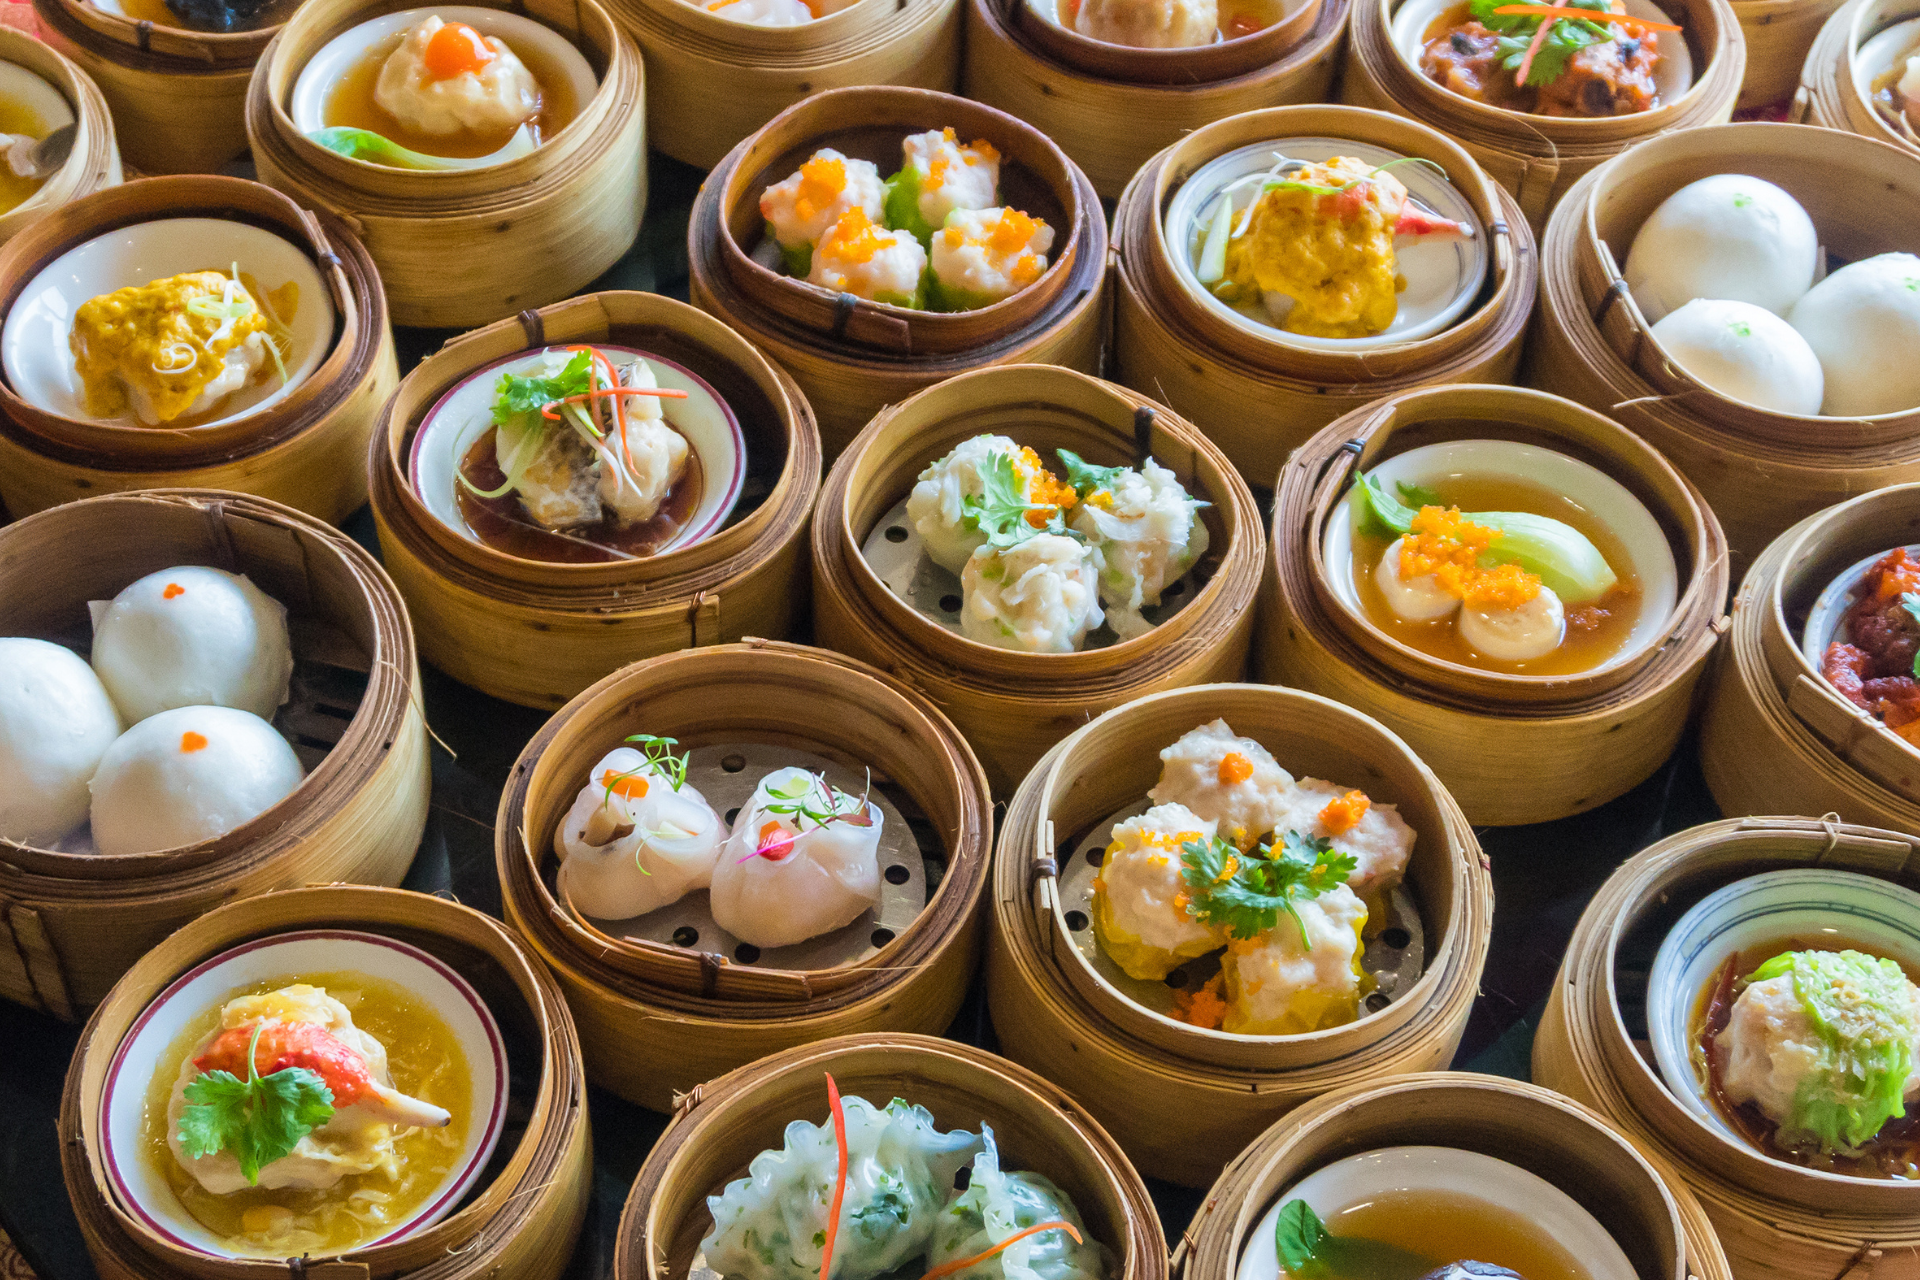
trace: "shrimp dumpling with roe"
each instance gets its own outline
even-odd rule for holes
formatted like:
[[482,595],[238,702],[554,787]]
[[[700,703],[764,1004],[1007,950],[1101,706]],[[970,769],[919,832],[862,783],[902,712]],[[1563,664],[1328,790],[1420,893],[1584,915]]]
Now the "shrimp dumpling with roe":
[[764,949],[797,943],[848,925],[878,901],[880,894],[878,855],[885,814],[869,799],[850,795],[804,769],[789,766],[762,777],[749,803],[743,807],[712,874],[711,903],[715,923],[740,940]]
[[858,209],[871,224],[882,221],[886,190],[876,166],[870,161],[849,157],[834,148],[820,148],[788,178],[766,187],[758,203],[769,237],[777,243],[791,274],[804,278],[809,275],[813,248],[846,214]]
[[1089,467],[1076,455],[1061,451],[1078,498],[1068,522],[1101,552],[1100,592],[1108,623],[1123,641],[1152,630],[1141,609],[1160,604],[1164,590],[1188,571],[1209,546],[1210,537],[1198,513],[1203,504],[1190,496],[1172,471],[1148,457],[1138,469]]
[[1148,794],[1158,804],[1178,803],[1218,825],[1218,834],[1245,850],[1262,836],[1275,830],[1290,812],[1295,781],[1262,744],[1236,734],[1223,718],[1193,729],[1159,753],[1163,768],[1157,784]]
[[596,766],[554,835],[555,853],[562,859],[558,877],[563,897],[586,916],[613,920],[629,919],[651,912],[711,883],[715,861],[728,834],[724,823],[704,796],[685,779],[685,757],[673,755],[664,739],[646,741],[647,753],[624,745],[605,755]]
[[1099,943],[1107,955],[1131,978],[1160,981],[1187,960],[1219,949],[1225,938],[1221,930],[1194,918],[1185,907],[1189,897],[1183,876],[1183,851],[1186,843],[1211,841],[1217,824],[1194,813],[1181,804],[1158,804],[1139,815],[1114,824],[1095,884],[1093,921]]
[[914,309],[924,309],[927,252],[909,230],[891,230],[877,223],[862,208],[852,208],[842,215],[814,245],[806,280],[836,293],[849,294],[870,301]]
[[935,309],[947,311],[970,310],[990,306],[1022,291],[1045,274],[1055,231],[1043,221],[1013,208],[998,207],[979,210],[955,209],[932,238],[929,264],[932,283],[929,297]]
[[903,141],[903,167],[887,183],[886,215],[890,226],[912,231],[925,246],[954,210],[984,210],[997,204],[1000,157],[997,148],[983,139],[961,144],[953,127],[910,135]]
[[532,72],[505,42],[460,22],[449,23],[432,13],[410,29],[382,65],[373,91],[377,105],[411,131],[438,138],[463,134],[494,135],[510,133],[541,114],[542,90]]
[[962,572],[961,633],[969,639],[996,647],[1032,653],[1070,653],[1078,651],[1088,634],[1103,621],[1098,592],[1098,551],[1078,539],[1043,531],[1004,549],[984,544],[967,561]]
[[1360,998],[1372,988],[1372,980],[1361,967],[1362,935],[1368,913],[1361,899],[1345,884],[1328,892],[1295,901],[1292,914],[1282,914],[1275,927],[1252,939],[1233,938],[1222,962],[1227,1001],[1223,1029],[1233,1033],[1253,1035],[1301,1034],[1343,1025],[1357,1018]]
[[1202,46],[1213,42],[1220,30],[1217,0],[1064,0],[1059,9],[1066,25],[1081,35],[1105,42],[1140,48],[1178,48]]

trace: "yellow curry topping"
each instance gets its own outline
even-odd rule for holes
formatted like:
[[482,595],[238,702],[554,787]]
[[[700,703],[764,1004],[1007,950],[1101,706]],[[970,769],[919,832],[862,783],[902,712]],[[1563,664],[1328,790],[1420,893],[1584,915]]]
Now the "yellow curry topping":
[[[200,270],[97,296],[78,307],[69,343],[85,390],[87,411],[95,417],[119,417],[130,409],[129,384],[145,391],[160,422],[169,422],[185,413],[206,386],[225,371],[225,357],[255,334],[269,335],[273,324],[257,305],[238,318],[217,313],[230,279],[224,272]],[[203,299],[206,313],[190,305]]]

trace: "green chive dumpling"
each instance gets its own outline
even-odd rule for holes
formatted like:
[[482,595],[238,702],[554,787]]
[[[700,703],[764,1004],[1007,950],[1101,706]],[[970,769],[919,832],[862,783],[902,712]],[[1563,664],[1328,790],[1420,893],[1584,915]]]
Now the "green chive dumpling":
[[[940,1215],[925,1259],[929,1272],[1000,1249],[973,1265],[944,1275],[941,1280],[1104,1280],[1111,1273],[1106,1248],[1090,1237],[1069,1196],[1044,1176],[1033,1172],[1003,1172],[992,1129],[982,1124],[983,1151],[974,1158],[968,1189],[955,1194]],[[1064,1230],[1055,1228],[1012,1239],[1031,1228],[1049,1222],[1068,1222],[1080,1236],[1079,1244]]]
[[[981,1149],[981,1136],[965,1130],[940,1133],[929,1111],[896,1098],[883,1110],[856,1096],[843,1099],[849,1169],[829,1280],[873,1280],[924,1255],[959,1172]],[[763,1151],[750,1162],[748,1177],[728,1184],[721,1195],[707,1198],[715,1226],[700,1246],[708,1267],[724,1276],[755,1280],[819,1280],[828,1216],[839,1171],[839,1156],[832,1120],[817,1125],[798,1119],[786,1127],[783,1149]]]

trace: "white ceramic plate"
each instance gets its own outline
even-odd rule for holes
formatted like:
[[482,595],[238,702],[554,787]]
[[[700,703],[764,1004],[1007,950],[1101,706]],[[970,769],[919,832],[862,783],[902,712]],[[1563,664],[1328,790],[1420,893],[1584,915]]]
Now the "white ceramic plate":
[[[678,534],[655,552],[657,556],[695,543],[720,529],[737,503],[745,480],[745,438],[731,409],[704,379],[677,363],[632,347],[598,344],[600,351],[646,358],[660,386],[689,392],[687,400],[661,400],[666,420],[687,439],[703,468],[704,481],[700,504]],[[409,465],[409,481],[427,507],[448,526],[478,542],[459,510],[455,464],[492,425],[491,410],[497,378],[504,373],[526,374],[539,366],[547,348],[506,357],[475,371],[442,396],[429,411],[415,437]]]
[[468,1064],[472,1087],[465,1148],[440,1185],[415,1211],[365,1247],[415,1233],[448,1214],[480,1177],[504,1127],[507,1103],[507,1060],[504,1041],[492,1015],[467,980],[447,964],[415,946],[377,934],[340,930],[312,930],[283,934],[240,945],[201,963],[168,986],[142,1013],[121,1043],[110,1065],[97,1119],[110,1183],[121,1205],[171,1244],[214,1257],[244,1257],[196,1221],[182,1208],[162,1173],[145,1158],[142,1130],[149,1085],[159,1071],[171,1077],[180,1067],[165,1054],[189,1023],[246,988],[265,981],[296,981],[306,974],[346,971],[399,984],[429,1003],[453,1031]]
[[1288,1200],[1303,1199],[1323,1221],[1380,1194],[1394,1192],[1443,1192],[1466,1196],[1506,1210],[1527,1221],[1573,1256],[1594,1280],[1637,1280],[1636,1273],[1620,1246],[1589,1212],[1555,1185],[1518,1166],[1476,1152],[1438,1146],[1408,1146],[1379,1149],[1341,1160],[1316,1171],[1277,1198],[1250,1235],[1240,1259],[1235,1280],[1283,1280],[1274,1235],[1279,1212]]
[[[71,354],[70,339],[76,309],[96,296],[191,271],[230,270],[235,263],[268,291],[291,281],[298,285],[298,304],[290,324],[292,349],[284,384],[273,373],[226,397],[220,417],[202,425],[224,424],[278,403],[317,369],[333,346],[335,312],[321,273],[304,250],[276,234],[247,224],[211,218],[177,218],[141,223],[112,231],[76,246],[45,267],[23,289],[0,331],[0,364],[18,395],[45,411],[84,421],[101,421],[86,413],[84,390]],[[110,421],[129,426],[142,426],[131,413]]]
[[1863,100],[1872,101],[1875,81],[1906,57],[1920,51],[1920,17],[1892,24],[1861,43],[1852,61],[1855,86]]
[[[1846,643],[1851,639],[1843,623],[1844,616],[1858,600],[1860,586],[1867,572],[1894,548],[1889,548],[1860,560],[1836,577],[1818,596],[1811,608],[1802,638],[1802,654],[1816,671],[1821,670],[1828,647],[1835,642]],[[1920,559],[1920,543],[1906,546],[1910,558]]]
[[[43,126],[34,136],[42,138],[62,127],[75,122],[74,111],[62,93],[44,78],[25,68],[9,62],[0,62],[0,96],[16,101],[39,117]],[[39,190],[18,205],[16,209],[30,207],[42,198]]]
[[1736,1142],[1746,1143],[1708,1102],[1691,1062],[1689,1026],[1698,998],[1730,955],[1772,940],[1791,937],[1810,941],[1831,936],[1835,949],[1852,946],[1913,966],[1920,965],[1920,894],[1872,876],[1830,869],[1791,869],[1764,873],[1739,880],[1706,897],[1687,912],[1662,941],[1650,973],[1646,1004],[1649,1035],[1661,1076],[1674,1096]]
[[[1419,447],[1383,460],[1369,471],[1387,485],[1390,493],[1399,482],[1442,488],[1452,479],[1501,477],[1528,482],[1564,495],[1589,512],[1624,544],[1634,574],[1639,578],[1643,606],[1631,635],[1612,659],[1593,670],[1601,672],[1630,659],[1665,636],[1678,593],[1677,568],[1671,546],[1657,521],[1628,489],[1595,467],[1566,455],[1540,447],[1502,440],[1461,440]],[[1322,542],[1326,576],[1343,604],[1360,619],[1367,618],[1354,582],[1352,566],[1352,493],[1335,504]]]
[[[1282,139],[1235,149],[1201,166],[1176,192],[1165,215],[1165,232],[1176,270],[1185,285],[1215,311],[1264,338],[1287,345],[1327,351],[1356,351],[1418,340],[1443,331],[1461,318],[1478,294],[1487,271],[1489,251],[1485,230],[1469,201],[1440,172],[1424,164],[1400,164],[1391,171],[1416,200],[1440,216],[1469,224],[1476,232],[1470,241],[1400,238],[1394,243],[1398,270],[1407,280],[1393,321],[1383,333],[1365,338],[1327,338],[1291,333],[1226,304],[1198,281],[1192,258],[1194,227],[1208,225],[1218,206],[1221,188],[1235,179],[1269,170],[1278,155],[1317,162],[1341,155],[1377,165],[1404,158],[1400,153],[1362,142],[1312,137]],[[1258,194],[1252,186],[1235,193],[1237,209],[1244,210]]]
[[[1416,73],[1420,75],[1419,60],[1424,45],[1423,36],[1432,21],[1458,4],[1460,0],[1405,0],[1391,19],[1391,39],[1395,48]],[[1670,105],[1684,95],[1695,81],[1691,53],[1682,33],[1660,32],[1659,45],[1660,59],[1653,72],[1659,105]],[[1659,22],[1673,22],[1666,11],[1646,0],[1624,0],[1627,15]]]

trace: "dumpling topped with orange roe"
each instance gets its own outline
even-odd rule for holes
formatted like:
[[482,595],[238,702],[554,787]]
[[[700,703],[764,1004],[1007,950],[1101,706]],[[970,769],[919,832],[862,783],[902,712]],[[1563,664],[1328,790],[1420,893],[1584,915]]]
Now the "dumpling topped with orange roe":
[[1482,563],[1502,537],[1501,530],[1476,524],[1457,509],[1427,505],[1414,516],[1409,532],[1389,545],[1375,570],[1375,582],[1396,615],[1411,620],[1441,620],[1460,610],[1455,625],[1460,636],[1476,652],[1498,661],[1523,661],[1539,658],[1559,647],[1566,635],[1565,607],[1559,596],[1536,575],[1513,563]]
[[1209,841],[1217,825],[1179,804],[1160,804],[1114,825],[1094,886],[1093,923],[1103,951],[1131,978],[1160,981],[1187,960],[1217,950],[1226,940],[1221,928],[1195,919],[1187,909],[1189,895],[1183,877],[1183,854],[1186,843]]
[[979,507],[988,489],[990,470],[1010,464],[1011,476],[1020,498],[1032,505],[1025,518],[1033,529],[1045,528],[1054,514],[1067,512],[1079,500],[1075,490],[1053,474],[1034,449],[1022,447],[1006,436],[982,434],[963,441],[920,473],[907,501],[907,514],[933,562],[954,573],[960,573],[974,552],[989,539],[979,520]]
[[1290,809],[1294,778],[1259,741],[1237,735],[1225,719],[1217,719],[1188,732],[1160,753],[1162,771],[1158,782],[1148,795],[1158,804],[1179,803],[1218,824],[1218,834],[1245,850],[1274,830]]
[[923,279],[927,265],[927,253],[910,232],[890,230],[875,223],[863,208],[854,207],[842,215],[813,248],[807,280],[837,293],[847,293],[866,300],[917,309],[924,305]]
[[956,210],[949,214],[942,229],[933,235],[930,261],[932,278],[930,297],[935,309],[951,311],[976,309],[996,303],[1025,289],[1045,274],[1055,231],[1044,222],[1012,208],[998,207],[981,210]]
[[791,273],[802,278],[809,274],[812,249],[849,211],[860,210],[871,222],[881,219],[885,192],[877,168],[872,162],[850,157],[833,148],[820,148],[789,177],[764,189],[759,204],[770,238],[777,243]]
[[952,127],[907,136],[903,143],[903,167],[888,182],[888,222],[896,228],[911,230],[926,245],[954,210],[984,210],[997,205],[1000,153],[984,138],[963,145]]
[[409,30],[383,64],[374,88],[375,103],[412,130],[434,136],[450,136],[466,132],[493,134],[512,131],[541,113],[541,88],[528,68],[505,42],[460,22],[449,23],[433,13]]

